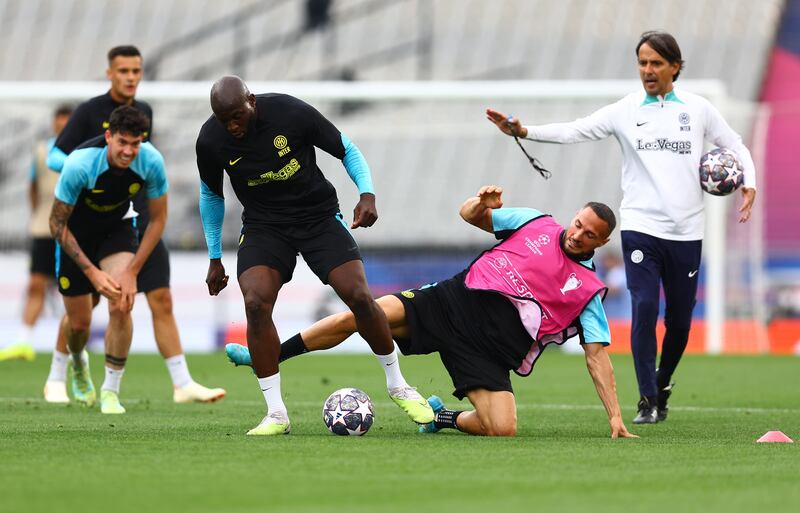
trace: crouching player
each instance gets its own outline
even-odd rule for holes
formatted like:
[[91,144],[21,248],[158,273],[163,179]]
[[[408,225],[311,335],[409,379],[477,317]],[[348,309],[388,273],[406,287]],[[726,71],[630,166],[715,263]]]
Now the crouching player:
[[[95,404],[96,394],[90,376],[87,357],[84,348],[88,339],[93,307],[93,295],[99,294],[108,298],[109,320],[105,335],[105,379],[101,389],[100,400],[102,413],[117,414],[126,412],[118,399],[120,384],[132,338],[131,311],[136,293],[137,275],[161,237],[167,217],[167,182],[162,155],[150,144],[141,142],[150,125],[147,117],[132,106],[121,106],[112,112],[105,134],[89,140],[69,155],[65,162],[55,190],[55,199],[50,217],[50,230],[58,244],[56,276],[68,319],[66,333],[72,366],[71,386],[75,400],[88,406]],[[139,243],[130,201],[142,187],[146,191],[151,219]]]
[[[637,436],[628,432],[621,417],[612,365],[605,349],[611,338],[601,299],[606,287],[595,275],[591,260],[595,249],[606,243],[616,224],[614,212],[604,204],[591,202],[579,210],[566,230],[549,216],[530,208],[502,208],[502,188],[484,185],[476,196],[467,199],[459,212],[464,220],[495,235],[501,242],[493,248],[482,253],[466,270],[447,280],[425,287],[382,297],[376,301],[386,314],[394,337],[404,355],[438,353],[454,384],[457,399],[468,398],[475,410],[461,411],[446,409],[437,396],[428,399],[435,412],[434,422],[420,427],[421,432],[434,432],[446,427],[476,435],[513,436],[517,431],[516,406],[509,371],[528,376],[544,348],[551,343],[559,344],[576,335],[580,336],[585,353],[587,366],[608,416],[612,438]],[[281,360],[306,352],[334,347],[357,330],[351,311],[326,317],[281,345]],[[230,343],[226,348],[229,358],[236,364],[249,364],[249,354],[244,346]]]

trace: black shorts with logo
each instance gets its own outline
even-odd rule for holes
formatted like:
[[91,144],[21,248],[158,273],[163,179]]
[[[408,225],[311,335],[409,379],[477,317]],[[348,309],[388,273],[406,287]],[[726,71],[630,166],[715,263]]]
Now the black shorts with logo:
[[410,334],[409,338],[395,340],[404,355],[438,353],[453,382],[455,389],[452,395],[462,400],[468,391],[476,389],[513,392],[509,371],[516,369],[529,350],[532,340],[523,326],[516,309],[508,300],[497,293],[467,289],[464,283],[465,271],[454,277],[436,284],[395,294],[403,303]]
[[31,252],[31,261],[30,272],[33,274],[43,274],[51,277],[55,277],[56,267],[56,245],[54,239],[47,237],[37,237],[32,239]]
[[297,254],[301,254],[308,265],[323,283],[327,284],[330,271],[347,262],[354,260],[361,260],[359,249],[340,213],[333,216],[309,223],[296,223],[279,226],[264,225],[243,227],[239,246],[237,264],[237,275],[240,276],[251,267],[262,265],[277,269],[281,274],[285,283],[291,280],[296,263]]
[[[98,233],[75,236],[80,248],[93,264],[99,267],[100,261],[110,255],[121,252],[128,252],[135,253],[138,248],[138,240],[136,231],[130,220],[121,220],[102,232]],[[78,296],[97,292],[92,284],[75,262],[67,255],[62,246],[58,243],[56,255],[56,270],[59,292],[65,296]]]

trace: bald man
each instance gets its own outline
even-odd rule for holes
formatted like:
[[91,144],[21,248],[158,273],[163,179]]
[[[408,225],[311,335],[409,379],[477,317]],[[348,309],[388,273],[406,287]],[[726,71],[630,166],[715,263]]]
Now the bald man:
[[[362,154],[353,142],[313,107],[295,97],[274,93],[253,95],[239,77],[226,75],[213,84],[210,97],[213,114],[201,128],[196,144],[197,162],[201,180],[200,210],[210,261],[206,281],[210,295],[216,295],[227,286],[228,277],[221,260],[221,231],[224,214],[223,173],[227,172],[236,195],[243,206],[243,225],[238,248],[237,276],[244,299],[247,322],[247,340],[256,374],[267,405],[267,415],[248,435],[276,435],[290,433],[290,423],[280,386],[279,359],[281,344],[271,316],[280,287],[291,279],[298,252],[323,283],[330,284],[354,315],[357,330],[370,346],[385,372],[389,395],[416,423],[425,424],[433,421],[433,410],[425,399],[404,380],[385,314],[375,301],[368,287],[359,249],[340,212],[336,191],[316,164],[315,146],[340,160],[361,194],[349,228],[370,227],[378,220],[370,170]],[[301,334],[288,339],[284,352],[296,355],[307,351]]]

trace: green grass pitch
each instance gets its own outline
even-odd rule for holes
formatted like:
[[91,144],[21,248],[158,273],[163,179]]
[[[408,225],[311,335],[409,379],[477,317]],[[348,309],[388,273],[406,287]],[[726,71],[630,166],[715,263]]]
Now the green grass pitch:
[[[611,512],[800,512],[800,444],[756,444],[755,439],[768,430],[781,430],[797,441],[800,437],[800,360],[786,357],[686,357],[680,367],[668,422],[640,428],[631,424],[637,395],[630,357],[613,356],[625,422],[641,440],[610,440],[606,417],[580,355],[546,352],[531,378],[515,378],[520,433],[513,439],[476,438],[453,432],[422,436],[386,396],[382,373],[370,355],[306,355],[282,364],[282,385],[293,424],[292,435],[269,439],[243,436],[264,415],[264,401],[249,369],[234,369],[220,354],[188,357],[194,378],[205,384],[227,387],[227,399],[212,405],[174,405],[166,367],[158,356],[132,355],[123,383],[122,398],[129,412],[121,416],[102,416],[97,409],[45,404],[40,396],[50,357],[42,354],[34,363],[6,362],[0,366],[0,512],[313,512],[504,512],[508,511]],[[376,423],[364,438],[329,435],[321,419],[321,405],[330,392],[347,385],[369,392],[376,406]],[[450,407],[456,406],[447,375],[436,357],[403,358],[404,375],[425,394],[438,393]],[[98,388],[102,381],[102,357],[92,355],[93,374]]]

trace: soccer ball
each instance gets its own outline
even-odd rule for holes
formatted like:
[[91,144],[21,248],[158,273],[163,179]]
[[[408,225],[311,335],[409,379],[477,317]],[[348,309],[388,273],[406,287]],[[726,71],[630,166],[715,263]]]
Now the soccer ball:
[[352,435],[359,436],[364,434],[370,429],[374,419],[374,410],[372,402],[368,395],[360,389],[354,388],[342,388],[332,393],[326,400],[323,407],[323,419],[327,427],[332,433],[345,436]]
[[725,148],[716,148],[702,156],[700,163],[699,172],[700,185],[705,192],[717,196],[724,196],[733,192],[741,186],[744,180],[743,167],[737,158],[734,152]]

